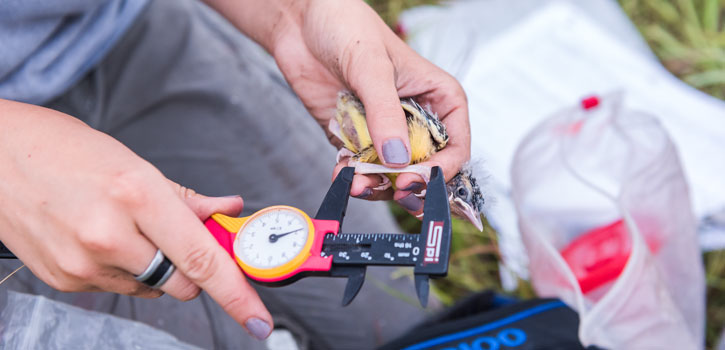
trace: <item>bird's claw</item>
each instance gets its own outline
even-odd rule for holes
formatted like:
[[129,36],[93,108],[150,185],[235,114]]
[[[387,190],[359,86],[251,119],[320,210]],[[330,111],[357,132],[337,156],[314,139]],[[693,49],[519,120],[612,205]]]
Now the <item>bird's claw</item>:
[[372,189],[378,191],[382,191],[386,190],[392,186],[392,184],[389,178],[385,177],[387,176],[379,176],[381,179],[381,183],[377,186]]

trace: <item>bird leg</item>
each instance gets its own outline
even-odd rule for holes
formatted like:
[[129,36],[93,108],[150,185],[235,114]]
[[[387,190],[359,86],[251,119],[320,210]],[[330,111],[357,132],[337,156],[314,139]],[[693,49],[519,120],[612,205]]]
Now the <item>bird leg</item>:
[[430,167],[419,165],[411,165],[401,168],[392,168],[377,164],[373,164],[361,162],[351,159],[348,165],[355,167],[355,174],[373,174],[396,173],[402,173],[409,172],[418,174],[427,183],[430,181]]
[[[360,158],[359,155],[354,153],[346,148],[342,147],[338,152],[336,158],[336,162],[339,163],[342,159],[346,158],[350,158],[348,166],[353,166],[363,164],[370,164],[355,160]],[[374,174],[378,174],[381,180],[380,184],[372,189],[378,191],[382,191],[386,190],[392,186],[392,184],[389,178],[379,173]]]

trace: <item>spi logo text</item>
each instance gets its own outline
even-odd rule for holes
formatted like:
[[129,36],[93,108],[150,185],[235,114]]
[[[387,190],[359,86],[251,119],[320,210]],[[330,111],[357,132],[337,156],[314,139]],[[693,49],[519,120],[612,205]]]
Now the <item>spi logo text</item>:
[[429,226],[424,257],[424,264],[433,263],[438,263],[439,261],[440,251],[441,247],[440,247],[443,234],[444,222],[440,221],[431,221]]

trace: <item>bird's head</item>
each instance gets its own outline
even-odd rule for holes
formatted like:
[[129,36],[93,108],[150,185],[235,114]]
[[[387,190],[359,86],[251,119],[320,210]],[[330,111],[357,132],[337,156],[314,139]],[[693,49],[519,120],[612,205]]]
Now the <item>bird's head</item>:
[[477,228],[482,231],[483,227],[481,219],[481,215],[483,211],[485,201],[480,187],[476,178],[473,174],[470,165],[466,164],[451,180],[447,182],[447,189],[451,212],[458,217],[464,218],[471,222]]

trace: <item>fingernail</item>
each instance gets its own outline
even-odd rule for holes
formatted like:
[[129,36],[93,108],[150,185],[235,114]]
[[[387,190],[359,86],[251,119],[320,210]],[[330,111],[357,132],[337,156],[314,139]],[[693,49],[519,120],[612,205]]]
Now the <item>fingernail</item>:
[[383,156],[385,163],[398,164],[405,164],[409,162],[409,155],[407,150],[404,144],[401,139],[397,138],[392,138],[385,141],[383,145]]
[[364,188],[366,189],[358,195],[353,197],[361,199],[365,199],[371,196],[373,192],[372,189],[368,188]]
[[408,191],[415,192],[422,190],[424,186],[424,184],[420,182],[412,182],[410,185],[405,188],[401,189],[404,191]]
[[223,196],[220,198],[241,198],[241,195],[225,195],[227,196]]
[[399,203],[399,204],[409,211],[414,212],[416,212],[420,210],[423,204],[422,200],[411,193],[411,194],[396,201]]
[[271,331],[271,327],[264,321],[260,319],[254,317],[249,319],[245,322],[245,326],[249,333],[254,337],[259,340],[263,340],[267,338]]

